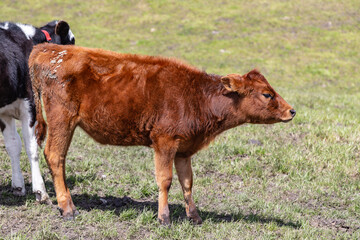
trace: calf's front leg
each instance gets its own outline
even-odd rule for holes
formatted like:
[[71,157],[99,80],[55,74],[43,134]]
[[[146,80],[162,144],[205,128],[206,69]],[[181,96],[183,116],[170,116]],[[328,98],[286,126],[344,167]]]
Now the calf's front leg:
[[192,196],[193,174],[191,166],[191,158],[175,158],[175,165],[177,174],[182,188],[185,201],[185,205],[187,217],[195,224],[201,224],[202,220],[199,215],[192,197]]
[[170,225],[170,216],[168,202],[168,193],[171,185],[172,179],[172,169],[175,155],[178,143],[170,138],[166,137],[161,137],[163,138],[158,138],[156,142],[153,147],[155,151],[155,169],[156,181],[159,189],[158,206],[158,219],[161,224],[166,225]]

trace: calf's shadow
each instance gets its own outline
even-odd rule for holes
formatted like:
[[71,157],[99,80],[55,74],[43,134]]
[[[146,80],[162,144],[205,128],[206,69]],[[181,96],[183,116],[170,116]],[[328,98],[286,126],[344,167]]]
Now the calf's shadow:
[[[124,210],[131,209],[135,209],[141,212],[145,209],[147,209],[157,213],[158,208],[157,201],[137,200],[126,196],[122,197],[116,197],[112,196],[100,197],[98,195],[78,194],[72,194],[73,201],[80,213],[83,211],[90,211],[94,209],[105,211],[114,211],[115,215],[120,215]],[[247,214],[238,213],[230,214],[221,213],[199,209],[199,214],[203,221],[210,220],[217,223],[224,222],[233,222],[244,221],[252,223],[274,223],[280,226],[284,226],[296,229],[299,229],[302,225],[298,222],[294,222],[290,221],[286,222],[284,220],[277,218],[263,216],[260,214],[253,213]],[[23,197],[13,196],[11,190],[11,184],[6,185],[0,185],[0,206],[21,206],[26,204],[26,202],[30,200],[35,201],[35,197],[34,194],[28,194]],[[184,205],[180,204],[175,204],[169,203],[170,214],[172,221],[187,221],[186,217]],[[46,181],[45,185],[51,198],[55,196],[52,182]],[[26,184],[27,193],[31,193],[31,184]],[[57,202],[53,202],[54,206],[56,206]],[[71,182],[69,188],[72,189]]]

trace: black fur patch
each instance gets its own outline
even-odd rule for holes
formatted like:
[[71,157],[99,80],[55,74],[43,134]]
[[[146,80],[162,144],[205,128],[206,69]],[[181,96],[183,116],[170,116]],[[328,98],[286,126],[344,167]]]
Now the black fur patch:
[[0,118],[0,130],[3,132],[6,126],[5,125],[1,120]]
[[41,30],[46,30],[50,35],[52,39],[51,42],[58,44],[74,44],[75,40],[69,38],[69,28],[67,23],[63,21],[60,21],[61,25],[67,26],[67,32],[63,30],[59,33],[62,35],[57,35],[55,31],[58,21],[53,21],[40,28],[38,28],[28,25],[29,28],[34,28],[35,34],[30,41],[20,27],[14,23],[8,22],[0,23],[0,108],[10,104],[20,98],[29,100],[30,104],[30,112],[32,117],[31,125],[34,125],[35,119],[35,107],[33,103],[33,96],[30,77],[28,69],[28,59],[33,46],[40,43],[47,42],[45,35]]
[[0,28],[0,107],[3,107],[13,102],[19,98],[25,98],[29,96],[26,87],[26,83],[30,80],[28,72],[28,58],[33,46],[33,42],[27,38],[21,29],[16,25],[8,22],[8,29],[4,29]]

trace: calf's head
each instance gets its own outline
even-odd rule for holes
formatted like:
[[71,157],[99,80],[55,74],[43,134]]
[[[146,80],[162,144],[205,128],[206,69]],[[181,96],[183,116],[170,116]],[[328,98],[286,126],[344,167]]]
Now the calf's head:
[[53,21],[40,28],[41,30],[45,30],[49,34],[51,39],[49,42],[53,43],[58,44],[66,45],[75,44],[75,38],[70,28],[69,24],[65,21]]
[[290,121],[294,118],[296,111],[273,89],[263,75],[257,70],[253,70],[244,75],[234,74],[230,74],[221,78],[221,80],[228,94],[234,98],[235,114],[241,115],[243,119],[245,115],[245,122],[251,123],[268,124],[279,122],[286,122]]

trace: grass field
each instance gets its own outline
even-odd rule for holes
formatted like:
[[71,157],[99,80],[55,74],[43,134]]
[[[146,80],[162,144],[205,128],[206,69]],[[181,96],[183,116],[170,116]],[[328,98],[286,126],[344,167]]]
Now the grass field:
[[[360,2],[356,0],[338,1],[333,0],[273,1],[258,0],[252,1],[164,1],[117,1],[41,0],[16,1],[4,0],[0,2],[0,21],[17,21],[38,26],[54,19],[66,19],[75,35],[77,45],[102,48],[120,52],[177,57],[212,74],[244,73],[256,67],[264,74],[279,94],[297,110],[297,115],[291,123],[271,125],[244,125],[228,131],[220,136],[206,149],[193,157],[194,181],[194,198],[204,222],[201,226],[194,226],[186,220],[182,193],[176,175],[170,193],[171,228],[161,227],[157,221],[157,188],[154,175],[153,151],[143,147],[115,147],[98,145],[78,128],[75,134],[67,159],[67,179],[74,202],[81,214],[74,221],[64,222],[56,209],[56,200],[51,177],[43,156],[41,162],[43,175],[54,206],[36,204],[34,196],[14,197],[11,193],[11,163],[0,137],[0,239],[235,239],[360,239],[360,233],[360,56]],[[24,150],[21,159],[27,190],[31,192],[30,166]]]

